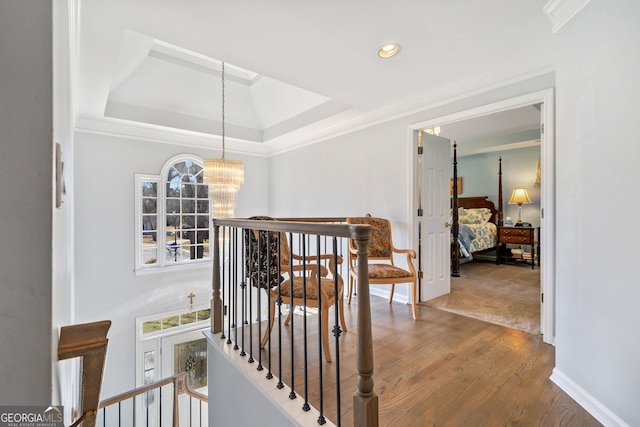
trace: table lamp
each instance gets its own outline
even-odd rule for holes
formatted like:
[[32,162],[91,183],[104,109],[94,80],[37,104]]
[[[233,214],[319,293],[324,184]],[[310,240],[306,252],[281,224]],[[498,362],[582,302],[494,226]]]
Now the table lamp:
[[515,226],[522,226],[523,224],[521,217],[522,215],[522,204],[526,203],[530,203],[531,201],[525,188],[519,187],[514,188],[510,199],[508,203],[511,204],[517,204],[519,209],[518,216],[518,220]]

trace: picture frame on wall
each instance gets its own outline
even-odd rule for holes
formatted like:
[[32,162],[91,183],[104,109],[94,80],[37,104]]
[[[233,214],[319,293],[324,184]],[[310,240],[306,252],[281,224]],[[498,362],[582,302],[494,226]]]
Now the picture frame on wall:
[[[462,177],[458,177],[457,180],[457,194],[461,194],[462,192]],[[451,178],[450,181],[450,195],[453,195],[453,178]]]

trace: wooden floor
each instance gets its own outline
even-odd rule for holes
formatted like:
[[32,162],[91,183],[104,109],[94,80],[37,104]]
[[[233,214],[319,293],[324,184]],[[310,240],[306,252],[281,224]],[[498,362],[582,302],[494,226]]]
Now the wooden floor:
[[[494,426],[511,425],[534,426],[601,426],[594,418],[549,380],[554,364],[554,347],[544,343],[540,337],[425,306],[419,306],[419,321],[412,320],[409,305],[392,303],[377,297],[371,299],[374,346],[374,389],[379,398],[380,426]],[[355,343],[356,301],[350,306],[346,306],[345,315],[349,330],[340,337],[341,409],[340,425],[353,426],[352,397],[356,388]],[[327,419],[337,423],[335,375],[338,363],[322,362],[324,397],[322,408]],[[318,338],[314,335],[308,348],[310,359],[306,394],[311,405],[320,408],[318,385]],[[290,327],[282,327],[283,369],[281,375],[277,365],[277,338],[273,338],[271,371],[286,383],[290,384],[290,347]],[[304,376],[301,351],[295,350],[295,387],[301,407],[304,401]],[[302,336],[302,316],[295,316],[293,329],[297,343]],[[262,352],[262,364],[269,370],[267,349]],[[309,315],[309,325],[315,325],[315,319]],[[335,355],[334,343],[331,352]]]

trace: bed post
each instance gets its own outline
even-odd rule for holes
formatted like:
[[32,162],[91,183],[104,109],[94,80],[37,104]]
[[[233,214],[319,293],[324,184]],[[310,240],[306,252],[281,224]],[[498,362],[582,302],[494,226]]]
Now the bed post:
[[502,160],[500,155],[499,159],[499,163],[498,186],[498,209],[496,225],[499,226],[504,226],[503,215],[503,200],[502,177]]
[[457,145],[454,140],[453,153],[453,164],[452,207],[452,230],[451,253],[451,275],[454,277],[459,277],[460,265],[460,244],[458,239],[459,233],[458,198],[457,173]]

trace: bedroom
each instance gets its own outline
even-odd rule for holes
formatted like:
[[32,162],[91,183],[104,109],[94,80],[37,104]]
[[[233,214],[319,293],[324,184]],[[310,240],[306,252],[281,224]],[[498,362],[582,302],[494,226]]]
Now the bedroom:
[[[521,187],[526,189],[531,202],[522,205],[522,219],[534,228],[536,243],[539,237],[541,196],[538,167],[540,159],[540,105],[531,105],[452,123],[438,127],[440,136],[457,143],[458,196],[461,205],[477,206],[470,198],[485,197],[498,209],[498,166],[501,158],[502,178],[503,219],[515,223],[518,219],[518,205],[509,203],[514,188]],[[514,249],[514,258],[501,258],[501,266],[496,265],[495,241],[496,227],[490,228],[480,224],[468,224],[468,217],[460,216],[459,231],[462,249],[459,269],[452,268],[451,293],[429,300],[427,305],[504,325],[536,334],[540,334],[540,274],[539,259],[537,254],[535,270],[523,268],[530,264],[531,245],[507,245],[508,255]],[[486,244],[480,239],[474,239],[473,249],[489,247],[465,258],[468,247],[467,236],[474,237],[473,230],[482,234],[487,231]],[[518,248],[525,251],[524,259],[517,252]],[[493,216],[491,223],[497,222],[497,215]]]

